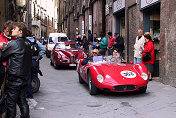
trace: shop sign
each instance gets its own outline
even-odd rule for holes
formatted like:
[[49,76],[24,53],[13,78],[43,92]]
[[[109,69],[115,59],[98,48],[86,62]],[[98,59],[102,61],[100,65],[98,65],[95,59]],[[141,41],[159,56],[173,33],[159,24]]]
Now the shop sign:
[[105,6],[105,15],[108,15],[109,13],[109,5],[107,3]]
[[117,12],[123,9],[124,7],[125,9],[125,0],[116,0],[113,4],[113,13]]
[[156,3],[160,2],[160,0],[141,0],[140,3],[140,8],[143,9],[152,5]]
[[92,33],[92,15],[89,15],[89,31],[90,29]]

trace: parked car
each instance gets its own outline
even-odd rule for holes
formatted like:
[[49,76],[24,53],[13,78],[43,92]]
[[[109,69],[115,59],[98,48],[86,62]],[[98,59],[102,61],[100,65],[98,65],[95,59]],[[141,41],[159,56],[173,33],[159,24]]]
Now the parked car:
[[68,38],[66,34],[64,33],[51,33],[50,32],[49,37],[47,41],[46,48],[46,55],[49,59],[51,51],[57,42],[63,42],[68,41]]
[[97,62],[89,62],[85,65],[81,65],[81,63],[83,60],[83,59],[79,61],[77,69],[78,74],[79,78],[79,82],[82,83],[80,84],[87,83],[89,88],[89,93],[92,95],[94,95],[98,93],[98,90],[110,91],[115,92],[122,92],[139,91],[143,93],[145,93],[147,88],[148,80],[148,72],[144,64],[136,64],[136,65],[124,63],[120,63],[104,60],[105,58],[100,61],[100,60]]
[[57,42],[55,46],[51,52],[51,56],[50,60],[51,66],[52,64],[55,68],[67,66],[72,67],[76,67],[77,65],[77,63],[79,59],[83,59],[87,58],[87,54],[83,51],[84,50],[78,49],[78,44],[74,42]]

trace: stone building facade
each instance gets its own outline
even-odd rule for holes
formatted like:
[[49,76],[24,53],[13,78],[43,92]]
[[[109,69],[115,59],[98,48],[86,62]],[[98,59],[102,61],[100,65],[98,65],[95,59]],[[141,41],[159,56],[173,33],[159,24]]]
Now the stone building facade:
[[[176,31],[175,27],[176,21],[176,9],[174,6],[176,5],[175,0],[60,0],[61,3],[64,4],[63,10],[66,10],[60,13],[61,19],[59,22],[59,26],[61,26],[59,29],[60,32],[66,32],[68,36],[71,40],[75,40],[77,34],[86,34],[87,37],[89,28],[93,33],[97,33],[104,32],[106,33],[110,31],[114,33],[118,31],[123,38],[125,43],[124,57],[126,61],[133,61],[133,57],[134,53],[133,52],[135,40],[137,33],[138,29],[142,29],[145,32],[150,32],[151,35],[154,41],[155,49],[156,49],[155,54],[155,71],[154,76],[160,76],[162,83],[169,84],[176,87],[176,78],[174,72],[176,69],[176,62],[175,64],[176,57],[176,53],[174,52],[176,49],[175,45],[176,39]],[[75,30],[78,29],[78,31]]]

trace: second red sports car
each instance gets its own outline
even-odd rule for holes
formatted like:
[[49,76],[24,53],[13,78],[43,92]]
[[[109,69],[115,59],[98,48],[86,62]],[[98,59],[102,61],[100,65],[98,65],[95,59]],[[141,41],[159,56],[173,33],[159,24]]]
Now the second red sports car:
[[83,51],[84,50],[78,49],[78,44],[74,42],[60,42],[56,43],[56,44],[51,52],[51,56],[50,60],[51,65],[52,65],[56,68],[66,66],[71,67],[75,67],[77,66],[77,62],[80,58],[81,59],[87,58],[87,54]]

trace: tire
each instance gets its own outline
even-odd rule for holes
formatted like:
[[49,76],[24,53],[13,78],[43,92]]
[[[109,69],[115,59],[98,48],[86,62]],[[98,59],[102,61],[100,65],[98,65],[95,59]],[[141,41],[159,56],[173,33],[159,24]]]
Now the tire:
[[55,69],[58,69],[58,66],[55,61],[54,61],[53,65]]
[[88,81],[89,91],[90,95],[94,95],[98,94],[98,90],[96,86],[94,84],[92,80],[91,73],[89,71],[88,76]]
[[53,66],[54,65],[50,59],[50,65]]
[[145,93],[147,89],[147,86],[140,88],[139,93]]
[[32,80],[32,92],[35,93],[39,91],[40,85],[40,79],[38,77],[34,77]]
[[80,73],[78,73],[79,78],[79,82],[80,84],[84,84],[84,81],[80,75]]

